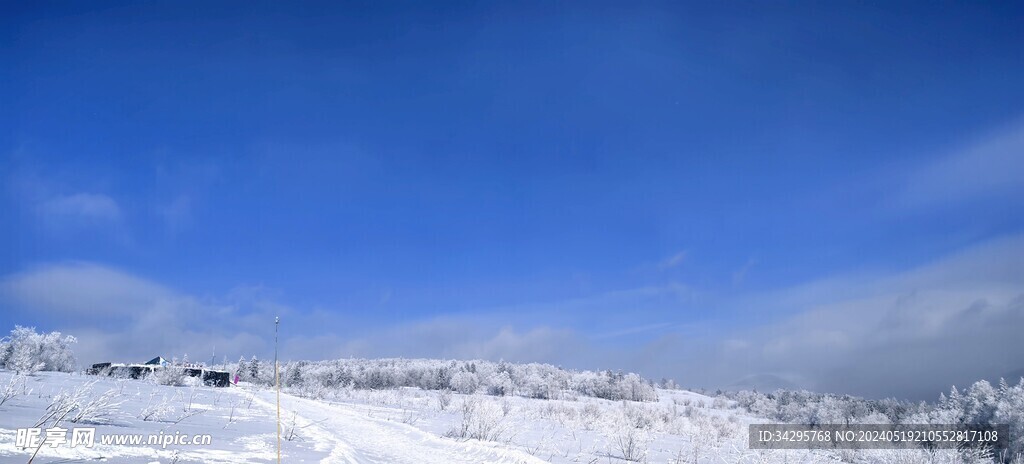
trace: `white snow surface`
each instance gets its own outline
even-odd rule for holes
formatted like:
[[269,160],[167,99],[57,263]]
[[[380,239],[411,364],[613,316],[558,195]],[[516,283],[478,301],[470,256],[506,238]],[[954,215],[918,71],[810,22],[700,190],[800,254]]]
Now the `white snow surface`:
[[[580,397],[575,400],[538,400],[515,397],[451,394],[450,401],[442,411],[440,393],[409,388],[383,391],[339,390],[318,393],[319,399],[305,398],[286,392],[281,393],[282,457],[284,462],[365,463],[468,463],[625,462],[614,444],[614,422],[624,408],[623,403]],[[0,405],[0,462],[26,462],[35,450],[15,447],[16,429],[33,427],[59,393],[83,392],[87,402],[112,390],[117,403],[108,416],[72,423],[66,420],[59,425],[64,428],[96,427],[97,439],[93,448],[41,446],[34,462],[123,462],[130,463],[175,462],[229,463],[276,461],[276,396],[274,390],[247,385],[218,388],[199,386],[166,387],[147,380],[131,380],[43,371],[30,376],[18,376],[8,371],[0,371],[0,390],[12,385],[16,393]],[[125,433],[144,434],[210,434],[213,442],[208,446],[104,445],[98,441],[101,434]],[[711,398],[683,391],[661,391],[662,402],[637,405],[652,410],[684,402],[705,406],[708,414],[727,424],[731,410],[712,410]],[[490,441],[452,436],[464,419],[462,411],[468,402],[493,426]],[[683,437],[663,433],[661,438],[653,436],[643,455],[650,462],[668,462],[685,446]],[[162,411],[147,417],[154,410]]]
[[[658,390],[659,402],[617,402],[568,394],[557,400],[458,394],[403,388],[377,391],[344,389],[287,391],[281,393],[282,462],[363,463],[624,463],[629,462],[690,463],[783,463],[868,462],[930,462],[904,454],[883,453],[839,456],[818,451],[747,450],[747,424],[763,421],[745,414],[730,401],[679,390]],[[22,377],[0,369],[0,413],[0,463],[25,463],[35,450],[16,447],[16,433],[19,428],[33,427],[60,393],[80,392],[83,404],[109,394],[115,404],[105,414],[59,425],[64,428],[96,427],[97,439],[93,448],[63,446],[39,448],[35,463],[101,462],[128,463],[264,463],[277,461],[276,393],[271,389],[244,384],[227,388],[158,385],[149,380],[131,380],[51,372]],[[106,434],[210,434],[213,441],[208,445],[102,445],[99,436]]]

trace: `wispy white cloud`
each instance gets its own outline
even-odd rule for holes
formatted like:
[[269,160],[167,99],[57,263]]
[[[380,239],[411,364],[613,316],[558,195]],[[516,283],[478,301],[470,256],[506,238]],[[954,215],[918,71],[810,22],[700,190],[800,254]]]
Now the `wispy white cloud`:
[[998,130],[985,134],[951,153],[912,172],[907,176],[899,203],[909,207],[946,205],[1009,196],[1024,202],[1024,119],[1020,119]]
[[88,221],[96,223],[115,222],[120,221],[122,217],[122,210],[116,201],[108,195],[82,192],[68,195],[58,195],[43,201],[38,208],[39,213],[49,220],[64,220],[68,219]]
[[674,255],[670,256],[659,262],[658,267],[661,270],[666,270],[671,269],[677,267],[683,263],[686,259],[688,255],[688,252],[684,250],[676,253]]
[[758,263],[757,259],[751,258],[746,262],[739,268],[733,272],[732,277],[732,283],[734,286],[738,286],[742,284],[746,279],[747,275]]
[[[765,293],[748,295],[733,303],[744,308],[735,326],[715,328],[698,339],[678,339],[671,344],[673,352],[701,354],[684,357],[687,368],[710,384],[725,385],[758,378],[786,379],[801,387],[873,395],[901,395],[930,398],[951,385],[1002,375],[1024,366],[1024,347],[1012,342],[1024,327],[1024,235],[987,241],[925,265],[901,271],[840,276]],[[669,356],[665,363],[679,362]]]
[[171,201],[158,207],[158,212],[171,232],[178,232],[191,224],[192,220],[192,200],[191,196],[184,194],[180,194]]
[[[79,337],[80,345],[77,350],[81,362],[88,363],[103,360],[143,360],[156,355],[171,356],[187,353],[202,360],[215,346],[219,353],[237,355],[267,354],[272,348],[272,322],[274,315],[295,316],[291,323],[301,324],[302,317],[285,306],[262,300],[250,293],[233,293],[221,298],[201,298],[176,291],[166,286],[115,268],[89,263],[63,263],[40,266],[0,279],[0,303],[9,308],[13,316],[36,321],[45,321],[47,325]],[[311,351],[301,356],[314,356]],[[289,343],[290,336],[281,343]]]
[[91,176],[86,176],[61,166],[50,165],[35,157],[27,149],[23,148],[3,158],[4,169],[0,169],[4,186],[1,192],[9,196],[11,203],[16,205],[33,220],[28,225],[59,237],[74,237],[84,231],[113,237],[122,241],[129,241],[126,229],[128,215],[124,207],[111,192],[112,190],[108,184]]
[[348,356],[369,357],[428,357],[448,359],[483,359],[519,362],[546,362],[577,366],[599,357],[591,344],[576,331],[566,328],[554,328],[539,322],[532,327],[521,329],[502,324],[501,320],[491,315],[442,315],[423,320],[367,332],[346,342],[342,351]]
[[631,335],[661,331],[669,328],[676,324],[668,322],[659,322],[661,323],[646,324],[637,326],[633,326],[598,334],[593,337],[594,339],[613,338],[621,337],[627,335]]
[[62,317],[87,318],[121,316],[157,306],[162,302],[177,299],[173,292],[157,284],[111,268],[89,263],[66,263],[41,266],[8,276],[0,284],[4,297],[20,306]]
[[167,231],[172,235],[195,226],[197,215],[212,188],[227,179],[232,173],[225,170],[225,161],[214,156],[198,159],[177,153],[169,149],[163,149],[160,154],[160,160],[157,164],[152,188],[153,194],[150,200],[151,209],[165,225]]

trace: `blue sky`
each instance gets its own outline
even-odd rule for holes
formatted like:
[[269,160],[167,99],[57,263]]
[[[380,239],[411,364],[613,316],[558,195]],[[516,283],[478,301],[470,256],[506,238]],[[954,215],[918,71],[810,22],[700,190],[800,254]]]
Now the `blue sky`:
[[[449,356],[552,362],[570,367],[621,368],[707,387],[770,383],[861,393],[928,397],[952,384],[1024,369],[1024,353],[998,337],[964,351],[994,359],[982,368],[927,363],[928,375],[900,369],[914,359],[889,359],[882,367],[853,361],[885,346],[961,348],[975,334],[953,321],[980,306],[978,320],[1018,331],[1024,326],[1024,213],[1024,35],[1021,6],[1008,4],[696,3],[268,3],[5,3],[0,21],[0,244],[0,326],[30,325],[79,335],[81,359],[177,352],[267,355],[268,318],[285,316],[285,351],[296,358],[355,356]],[[793,358],[798,346],[829,354],[833,360]],[[908,320],[907,331],[881,336],[895,319]],[[859,385],[838,381],[854,372],[872,382]]]

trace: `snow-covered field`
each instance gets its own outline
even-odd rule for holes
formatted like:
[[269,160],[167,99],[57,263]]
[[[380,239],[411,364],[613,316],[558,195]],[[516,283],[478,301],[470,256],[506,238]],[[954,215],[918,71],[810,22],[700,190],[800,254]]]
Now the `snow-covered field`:
[[[70,413],[58,426],[67,429],[94,427],[96,436],[93,448],[42,445],[34,462],[67,462],[103,460],[110,462],[203,462],[214,463],[257,462],[275,458],[275,424],[273,411],[252,394],[238,388],[182,387],[161,386],[146,380],[127,380],[53,372],[38,372],[31,376],[15,376],[11,371],[0,371],[0,399],[10,396],[0,407],[0,462],[26,462],[36,449],[20,449],[16,447],[16,432],[18,428],[53,427],[53,421],[39,425],[40,420],[63,395],[80,393],[79,411],[91,404],[96,407],[94,414],[86,414],[75,422],[77,412]],[[100,435],[116,434],[171,435],[176,434],[210,434],[211,442],[208,446],[106,445],[100,442]],[[317,461],[329,456],[333,450],[330,444],[309,440],[290,442],[285,447],[292,461]],[[3,393],[13,388],[13,395]]]
[[[283,454],[288,462],[622,462],[624,457],[668,463],[721,452],[701,443],[726,443],[742,448],[738,425],[747,419],[728,409],[715,409],[711,398],[683,391],[661,391],[660,403],[622,403],[583,397],[571,401],[453,394],[405,388],[390,390],[332,390],[318,400],[282,394]],[[107,406],[72,423],[74,412],[59,425],[64,428],[96,427],[97,440],[93,448],[43,445],[35,462],[107,459],[116,462],[247,462],[276,460],[275,396],[272,390],[247,386],[217,389],[199,386],[170,387],[143,380],[126,380],[51,372],[22,377],[0,370],[0,388],[13,388],[13,393],[0,407],[0,458],[5,462],[24,462],[36,450],[16,448],[16,429],[34,427],[59,395],[80,392],[83,405],[106,397]],[[106,445],[99,442],[100,434],[158,434],[210,434],[210,446]],[[655,418],[660,424],[632,424]],[[662,420],[675,415],[680,420]]]
[[[747,415],[729,401],[685,391],[658,389],[659,402],[618,402],[572,395],[556,401],[398,388],[389,390],[330,389],[310,398],[281,394],[284,462],[480,463],[622,463],[630,461],[676,463],[771,463],[864,462],[957,462],[955,452],[929,457],[916,452],[886,452],[839,455],[795,450],[748,450],[746,425],[759,419]],[[25,462],[36,450],[16,447],[17,428],[53,427],[53,421],[39,425],[40,419],[64,404],[77,406],[59,424],[66,429],[94,427],[97,433],[93,448],[42,445],[34,462],[271,462],[276,460],[275,395],[272,390],[243,384],[239,387],[163,386],[147,380],[127,380],[43,371],[30,376],[17,376],[7,370],[0,373],[0,462]],[[176,435],[210,434],[209,445],[117,445],[101,443],[101,436],[111,434]]]

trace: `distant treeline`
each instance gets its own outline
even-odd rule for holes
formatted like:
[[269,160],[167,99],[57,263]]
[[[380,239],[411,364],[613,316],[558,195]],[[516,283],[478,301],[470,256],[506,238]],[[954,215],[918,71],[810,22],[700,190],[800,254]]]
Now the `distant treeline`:
[[752,414],[774,421],[807,424],[897,424],[1008,425],[1010,429],[1010,451],[997,458],[1006,462],[1024,452],[1024,377],[1013,386],[1002,379],[996,387],[984,380],[979,381],[962,391],[953,387],[948,395],[940,394],[936,403],[903,401],[894,399],[871,400],[852,396],[802,391],[777,390],[768,394],[754,391],[717,392],[721,396],[735,400],[743,408]]
[[[607,371],[602,372],[567,370],[552,365],[535,363],[523,364],[505,362],[391,358],[387,359],[343,359],[327,361],[301,361],[284,363],[281,367],[281,386],[293,388],[331,388],[386,389],[402,387],[416,387],[426,390],[449,390],[467,394],[481,392],[497,396],[513,395],[541,399],[559,399],[568,394],[576,394],[612,400],[657,401],[657,395],[653,384],[636,374]],[[267,385],[274,384],[274,364],[254,357],[248,360],[240,359],[237,364],[227,366],[244,381]]]

